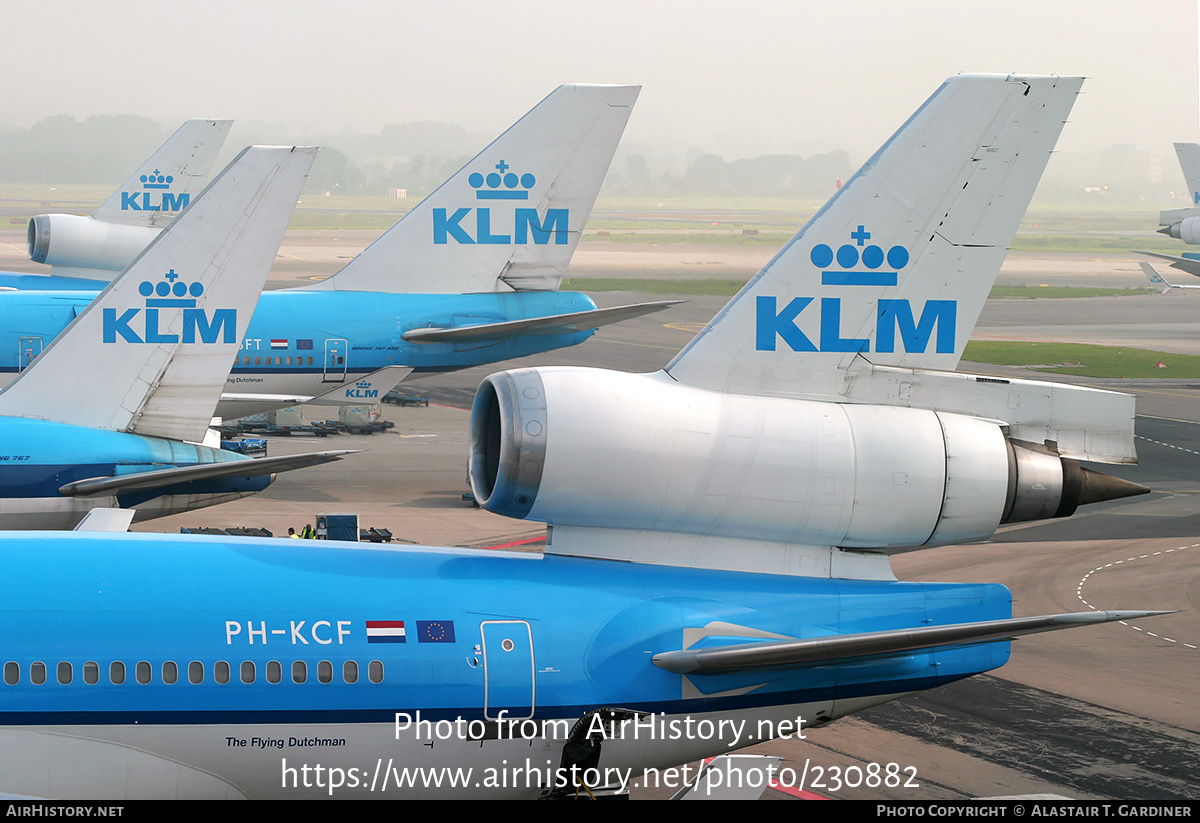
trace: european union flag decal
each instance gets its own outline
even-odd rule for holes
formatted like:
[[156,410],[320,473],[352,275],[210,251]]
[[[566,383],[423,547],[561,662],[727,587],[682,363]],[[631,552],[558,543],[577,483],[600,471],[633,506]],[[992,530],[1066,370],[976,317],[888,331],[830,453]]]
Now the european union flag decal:
[[416,621],[418,642],[423,643],[455,643],[455,634],[453,621],[421,621]]
[[297,339],[297,350],[313,350],[313,343],[312,339]]

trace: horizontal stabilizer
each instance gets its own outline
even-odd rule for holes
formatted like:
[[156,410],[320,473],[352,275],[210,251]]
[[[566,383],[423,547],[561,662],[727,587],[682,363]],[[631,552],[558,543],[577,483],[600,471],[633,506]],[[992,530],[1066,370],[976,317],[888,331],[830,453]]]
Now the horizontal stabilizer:
[[75,531],[91,531],[120,533],[127,532],[134,516],[137,512],[136,509],[98,508],[92,508],[74,528]]
[[651,661],[660,668],[684,675],[715,675],[754,670],[817,666],[863,658],[928,650],[937,648],[1008,640],[1019,636],[1114,621],[1122,621],[1171,613],[1167,611],[1095,611],[998,620],[786,641],[770,641],[696,650],[683,650],[656,654]]
[[332,462],[362,450],[335,450],[330,451],[242,460],[235,460],[162,469],[110,477],[93,478],[70,483],[58,488],[61,494],[72,497],[119,493],[170,486],[182,483],[226,477],[255,477]]
[[[1155,252],[1147,251],[1139,251],[1137,253],[1169,261],[1172,267],[1191,275],[1200,277],[1200,260],[1185,256],[1178,256]],[[1178,285],[1173,287],[1180,288]]]
[[577,333],[656,312],[686,301],[678,300],[668,300],[643,303],[603,309],[463,327],[414,329],[401,335],[405,341],[415,343],[436,343],[471,342],[506,338],[521,335],[552,335]]

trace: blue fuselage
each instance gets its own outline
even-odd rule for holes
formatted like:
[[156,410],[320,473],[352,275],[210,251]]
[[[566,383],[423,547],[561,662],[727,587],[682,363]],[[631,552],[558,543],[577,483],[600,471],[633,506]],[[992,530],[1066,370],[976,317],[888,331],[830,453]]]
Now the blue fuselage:
[[90,509],[100,506],[138,509],[137,520],[163,516],[232,500],[260,491],[270,484],[270,476],[226,478],[201,480],[115,494],[73,497],[59,493],[60,488],[75,481],[124,475],[168,468],[229,461],[247,461],[251,459],[233,452],[169,440],[31,419],[0,417],[0,529],[71,529]]
[[[460,327],[592,310],[596,304],[585,294],[570,292],[539,292],[436,295],[283,290],[262,294],[230,376],[228,391],[317,395],[331,387],[387,366],[409,366],[417,374],[450,371],[574,345],[592,336],[592,330],[563,334],[527,334],[480,342],[416,344],[401,339],[411,329]],[[48,292],[16,291],[0,294],[0,372],[19,373],[95,296],[95,292]]]
[[[1008,618],[1011,598],[1004,586],[833,580],[662,567],[575,558],[442,549],[360,548],[357,544],[192,538],[166,535],[42,535],[35,538],[0,535],[6,573],[0,585],[0,667],[0,730],[26,728],[126,746],[213,774],[240,775],[239,790],[251,796],[279,793],[280,761],[317,760],[362,768],[382,757],[404,766],[462,765],[537,751],[540,762],[558,763],[567,729],[597,707],[616,707],[662,718],[749,718],[735,739],[670,738],[606,743],[602,762],[667,765],[775,736],[754,723],[803,716],[807,727],[897,696],[989,670],[1007,661],[1007,641],[842,663],[714,676],[681,676],[652,665],[655,653],[776,638],[803,638]],[[562,726],[541,726],[536,744],[514,739],[532,727],[504,725],[527,719]],[[488,734],[468,731],[459,718]]]

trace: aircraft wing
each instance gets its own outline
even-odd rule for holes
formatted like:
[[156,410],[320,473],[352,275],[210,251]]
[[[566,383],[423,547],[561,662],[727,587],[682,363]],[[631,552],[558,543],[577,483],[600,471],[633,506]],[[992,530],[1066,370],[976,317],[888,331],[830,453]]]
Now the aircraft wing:
[[686,301],[678,300],[668,300],[643,303],[603,309],[463,327],[413,329],[401,335],[405,341],[415,343],[444,343],[491,340],[530,334],[548,335],[576,333],[652,313]]
[[651,659],[655,666],[675,673],[689,675],[716,675],[752,670],[793,668],[826,665],[855,659],[934,649],[945,646],[957,646],[1006,640],[1019,636],[1101,623],[1170,613],[1162,611],[1096,611],[979,622],[793,640],[760,642],[659,653]]
[[74,497],[116,493],[175,485],[181,483],[225,477],[260,476],[327,463],[363,450],[334,450],[330,451],[242,460],[236,460],[161,469],[115,476],[91,478],[66,484],[58,489],[61,494]]
[[1170,261],[1172,267],[1192,275],[1200,277],[1200,259],[1184,256],[1178,256],[1155,252],[1147,251],[1139,251],[1137,253]]

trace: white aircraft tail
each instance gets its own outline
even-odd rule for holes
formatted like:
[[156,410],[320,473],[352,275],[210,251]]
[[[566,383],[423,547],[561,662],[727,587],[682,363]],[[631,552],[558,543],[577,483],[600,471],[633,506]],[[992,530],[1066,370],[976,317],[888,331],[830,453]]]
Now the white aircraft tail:
[[960,75],[947,81],[689,344],[665,370],[676,381],[720,391],[825,398],[838,397],[851,364],[953,370],[957,365],[1082,82],[1082,78],[987,75]]
[[229,132],[233,120],[188,120],[106,201],[92,214],[96,219],[118,224],[157,227],[163,226],[195,198],[208,182],[218,155]]
[[198,442],[205,433],[315,154],[316,148],[254,147],[244,150],[151,245],[74,320],[0,396],[0,415],[27,417],[96,428]]
[[1200,143],[1175,143],[1174,145],[1180,165],[1188,187],[1189,197],[1192,206],[1200,206]]
[[334,276],[305,288],[403,293],[461,293],[557,289],[582,232],[640,89],[636,86],[563,85],[558,88]]

